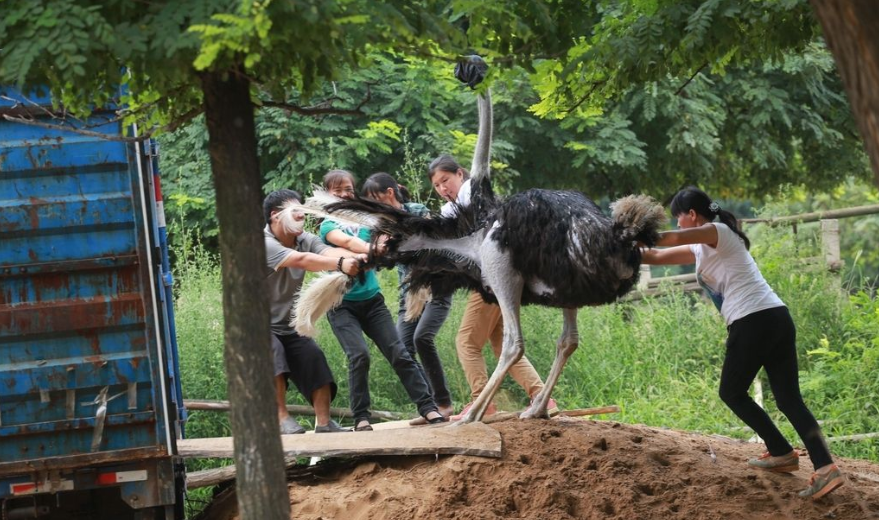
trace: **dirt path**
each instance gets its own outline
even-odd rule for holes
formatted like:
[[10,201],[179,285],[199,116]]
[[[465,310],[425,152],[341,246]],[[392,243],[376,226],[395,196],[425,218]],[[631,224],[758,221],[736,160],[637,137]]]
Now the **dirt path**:
[[[804,455],[799,472],[789,475],[749,470],[744,461],[760,453],[762,446],[724,438],[608,422],[558,418],[548,421],[508,421],[492,424],[503,436],[504,456],[500,459],[459,456],[438,457],[382,457],[352,462],[292,480],[289,490],[293,518],[298,520],[335,519],[353,520],[472,519],[608,519],[631,520],[654,519],[759,519],[774,520],[879,519],[879,463],[846,459],[838,462],[848,478],[845,486],[818,502],[800,499],[796,493],[807,486],[811,465]],[[224,518],[235,518],[233,497],[208,515],[222,510]]]

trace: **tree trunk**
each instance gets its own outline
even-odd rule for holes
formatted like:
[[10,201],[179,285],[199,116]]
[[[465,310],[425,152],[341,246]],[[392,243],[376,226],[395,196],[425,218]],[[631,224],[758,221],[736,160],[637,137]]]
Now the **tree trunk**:
[[204,72],[202,79],[210,155],[216,198],[223,283],[225,366],[227,371],[231,426],[234,439],[234,457],[236,466],[244,470],[237,473],[237,496],[242,520],[289,520],[290,512],[281,442],[274,403],[273,374],[271,370],[269,311],[264,289],[265,249],[261,231],[265,224],[262,215],[262,194],[256,147],[253,107],[250,99],[249,84],[244,76],[233,72]]
[[809,0],[822,27],[825,40],[833,55],[847,94],[873,170],[875,183],[879,186],[879,2],[875,0]]

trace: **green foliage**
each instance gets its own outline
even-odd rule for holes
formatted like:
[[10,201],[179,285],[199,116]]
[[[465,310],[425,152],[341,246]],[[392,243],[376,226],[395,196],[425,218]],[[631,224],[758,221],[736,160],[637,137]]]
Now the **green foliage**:
[[172,242],[172,251],[177,249],[181,246],[176,242],[193,233],[209,244],[214,244],[218,234],[215,198],[210,166],[210,159],[207,151],[208,137],[202,115],[193,122],[172,133],[159,136],[160,161],[165,209],[168,216],[168,226],[169,238]]
[[585,180],[591,194],[642,192],[668,197],[683,184],[697,184],[718,195],[759,198],[785,184],[806,184],[813,190],[829,190],[850,176],[866,179],[870,172],[828,51],[822,45],[811,45],[798,54],[785,54],[778,60],[725,68],[722,74],[698,73],[693,79],[669,77],[633,86],[597,106],[581,106],[572,110],[552,99],[557,84],[543,84],[547,76],[534,80],[544,99],[534,108],[552,117],[562,117],[561,126],[578,134],[568,145],[574,155],[574,165],[589,173]]
[[723,73],[728,66],[745,67],[767,60],[780,59],[785,52],[799,52],[819,35],[817,22],[812,17],[807,0],[709,0],[659,0],[652,2],[613,0],[600,4],[596,25],[569,49],[567,65],[553,72],[564,87],[556,90],[557,95],[569,99],[583,99],[586,105],[599,107],[632,87],[670,77],[686,78],[707,67],[714,73]]
[[202,45],[193,65],[199,71],[208,69],[214,66],[218,60],[226,59],[233,63],[243,58],[244,67],[251,70],[263,59],[260,51],[264,48],[271,48],[271,43],[267,40],[272,23],[266,9],[270,1],[242,2],[241,15],[221,13],[214,15],[211,19],[217,24],[192,25],[189,30],[201,34]]
[[[399,1],[300,2],[216,0],[196,3],[152,2],[136,8],[123,1],[105,2],[101,9],[79,0],[7,1],[0,27],[0,81],[29,85],[44,83],[75,113],[105,102],[121,78],[127,85],[128,119],[149,127],[164,123],[180,124],[201,110],[199,69],[230,70],[240,66],[253,84],[256,104],[306,106],[352,110],[366,100],[359,114],[310,116],[267,107],[260,115],[260,148],[267,189],[282,186],[305,187],[330,167],[343,167],[364,175],[381,169],[399,175],[406,146],[420,157],[455,151],[466,162],[474,129],[475,113],[471,95],[452,80],[444,60],[467,47],[488,57],[496,102],[495,173],[501,192],[533,187],[580,189],[597,198],[639,191],[664,197],[683,183],[694,183],[725,196],[761,196],[786,183],[804,183],[815,189],[829,189],[850,175],[864,179],[869,171],[829,54],[821,43],[806,0],[618,1],[587,3],[571,0],[549,2]],[[185,148],[177,162],[189,171],[175,176],[206,187],[193,176],[201,171],[199,147]],[[208,237],[217,231],[208,209],[195,209],[193,216],[205,216]],[[209,192],[185,192],[186,196],[212,201]],[[410,141],[404,146],[395,127],[407,130]]]
[[[496,186],[502,194],[533,187],[578,189],[600,199],[640,191],[666,198],[682,184],[697,184],[722,197],[763,197],[788,184],[805,184],[812,190],[830,189],[849,176],[864,179],[870,173],[826,49],[812,45],[799,55],[787,54],[777,63],[739,69],[730,67],[723,75],[700,75],[677,95],[683,79],[670,78],[632,88],[620,99],[598,109],[583,106],[569,113],[550,103],[542,83],[553,75],[540,67],[534,75],[515,68],[494,74],[495,132],[492,167]],[[449,65],[386,53],[369,53],[367,67],[342,72],[338,81],[323,83],[311,96],[317,108],[331,104],[342,110],[363,104],[360,114],[300,115],[281,108],[264,107],[257,115],[257,131],[266,191],[289,186],[306,192],[330,168],[346,168],[362,178],[379,170],[407,179],[417,200],[433,200],[425,173],[427,162],[440,153],[452,153],[466,166],[475,142],[475,96],[451,78]],[[206,134],[200,120],[162,140],[162,169],[173,182],[165,191],[205,199],[206,207],[187,210],[187,224],[205,229],[208,242],[216,234],[206,149]],[[294,89],[284,96],[293,104],[305,102],[302,93]]]

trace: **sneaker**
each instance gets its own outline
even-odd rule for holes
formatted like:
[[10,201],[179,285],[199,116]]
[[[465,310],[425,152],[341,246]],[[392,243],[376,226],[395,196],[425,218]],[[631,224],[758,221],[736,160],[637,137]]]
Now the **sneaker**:
[[[472,407],[474,403],[472,400],[470,403],[466,404],[459,414],[451,415],[449,419],[452,421],[458,421],[462,419],[469,411]],[[492,415],[498,412],[495,404],[492,401],[488,406],[486,410],[485,415]]]
[[341,427],[338,423],[333,420],[329,420],[328,424],[323,426],[317,425],[314,430],[315,434],[324,433],[349,432],[353,431],[348,428]]
[[844,484],[844,476],[834,463],[827,472],[823,474],[819,472],[813,473],[810,479],[809,488],[799,492],[799,496],[805,498],[810,497],[814,500],[821,498]]
[[795,449],[793,450],[785,455],[777,456],[772,456],[769,452],[765,452],[757,458],[748,460],[748,466],[775,472],[796,472],[799,468],[799,456]]
[[302,434],[306,432],[305,428],[300,425],[296,420],[289,416],[280,422],[280,434]]

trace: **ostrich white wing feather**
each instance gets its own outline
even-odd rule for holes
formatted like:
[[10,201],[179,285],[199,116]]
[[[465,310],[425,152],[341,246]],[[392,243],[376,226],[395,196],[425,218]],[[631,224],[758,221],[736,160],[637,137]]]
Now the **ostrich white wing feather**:
[[358,211],[348,210],[342,210],[331,213],[325,210],[325,206],[333,202],[337,202],[341,200],[337,198],[331,202],[323,203],[310,203],[311,199],[310,197],[305,204],[300,204],[292,201],[285,203],[280,212],[279,217],[284,226],[289,230],[294,229],[296,224],[296,219],[292,216],[297,213],[301,213],[327,219],[331,219],[345,225],[351,225],[373,229],[377,227],[381,220],[380,216]]

